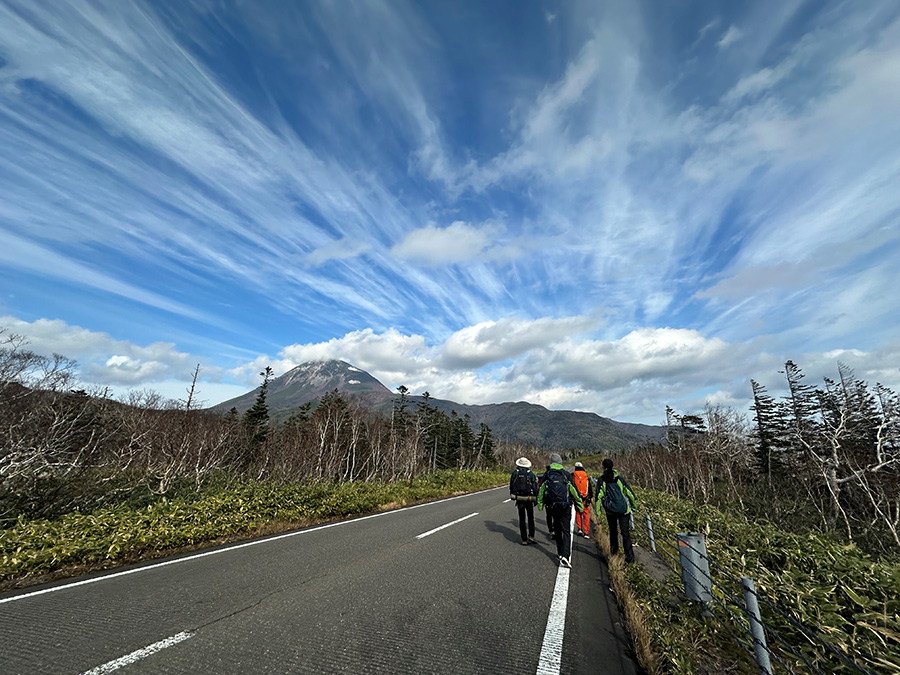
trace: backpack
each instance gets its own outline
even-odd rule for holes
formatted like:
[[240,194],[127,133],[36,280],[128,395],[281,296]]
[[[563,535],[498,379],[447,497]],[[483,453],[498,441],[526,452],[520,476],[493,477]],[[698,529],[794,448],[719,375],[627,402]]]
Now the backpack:
[[583,499],[587,497],[589,492],[589,477],[585,471],[576,470],[573,474],[573,480],[576,488],[579,494]]
[[512,491],[514,495],[529,496],[533,494],[533,489],[528,469],[516,469],[516,474],[512,482]]
[[570,480],[569,476],[565,471],[556,469],[550,469],[546,473],[544,482],[546,486],[545,490],[546,500],[551,507],[557,507],[570,506],[572,502],[569,490]]
[[605,483],[605,491],[602,500],[603,507],[609,512],[616,514],[625,515],[628,511],[628,502],[622,490],[619,480],[618,479],[613,482],[609,482]]

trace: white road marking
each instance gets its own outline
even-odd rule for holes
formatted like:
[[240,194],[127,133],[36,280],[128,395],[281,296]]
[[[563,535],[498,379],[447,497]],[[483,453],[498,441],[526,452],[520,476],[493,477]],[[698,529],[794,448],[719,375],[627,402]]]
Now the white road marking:
[[505,500],[501,503],[507,503],[513,501],[511,500],[513,499],[509,498]]
[[254,546],[308,533],[379,517],[459,499],[507,487],[506,486],[489,489],[416,505],[336,522],[286,533],[265,539],[255,540],[227,547],[148,565],[62,585],[0,599],[0,604],[17,601],[36,596],[84,585],[142,572],[170,565],[178,564],[243,548]]
[[[567,605],[567,596],[571,569],[560,565],[555,586],[538,665],[535,675],[559,675],[561,666],[564,633]],[[574,513],[570,517],[570,541],[574,526]],[[570,561],[572,548],[570,548]]]
[[559,675],[560,671],[567,604],[567,597],[570,574],[570,569],[560,565],[558,572],[546,628],[541,649],[536,675]]
[[421,539],[437,532],[472,517],[478,515],[478,512],[475,512],[446,524],[433,529],[424,533],[417,535],[415,539]]
[[192,633],[185,631],[145,647],[119,658],[101,665],[83,673],[83,675],[103,675],[114,671],[122,667],[136,662],[166,648],[186,640],[192,636]]

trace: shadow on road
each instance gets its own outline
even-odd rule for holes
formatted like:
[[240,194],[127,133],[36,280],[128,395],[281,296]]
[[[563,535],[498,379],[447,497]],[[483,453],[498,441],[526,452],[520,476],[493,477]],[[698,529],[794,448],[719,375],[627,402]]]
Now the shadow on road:
[[[484,521],[485,527],[492,532],[503,534],[504,538],[513,543],[520,545],[520,536],[517,516],[509,521],[509,526],[505,525],[489,520]],[[556,546],[555,542],[552,538],[548,538],[547,534],[536,527],[536,544],[531,545],[543,552],[555,565],[557,563]]]

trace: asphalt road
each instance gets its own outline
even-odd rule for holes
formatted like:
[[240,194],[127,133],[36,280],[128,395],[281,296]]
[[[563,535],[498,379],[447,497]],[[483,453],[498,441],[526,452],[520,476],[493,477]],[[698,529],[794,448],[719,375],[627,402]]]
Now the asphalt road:
[[560,571],[543,512],[536,512],[538,545],[520,546],[516,510],[504,488],[331,524],[72,580],[0,594],[0,674],[158,673],[587,673],[628,674],[637,672],[599,552],[592,540],[575,539],[571,570]]

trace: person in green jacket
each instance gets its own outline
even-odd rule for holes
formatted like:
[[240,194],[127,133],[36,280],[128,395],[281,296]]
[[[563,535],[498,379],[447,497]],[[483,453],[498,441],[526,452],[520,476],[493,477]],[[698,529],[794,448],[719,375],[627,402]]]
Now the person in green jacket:
[[608,458],[603,460],[604,472],[598,482],[597,497],[597,504],[602,504],[604,509],[608,525],[610,537],[610,554],[617,554],[619,550],[618,536],[618,530],[621,530],[622,541],[625,554],[625,560],[628,564],[634,561],[634,553],[630,533],[630,516],[633,506],[636,502],[635,495],[628,484],[613,467],[613,461]]
[[571,523],[572,515],[571,508],[573,504],[579,512],[583,512],[584,505],[570,475],[562,465],[562,460],[559,454],[555,453],[550,456],[550,466],[544,476],[538,495],[538,508],[542,509],[546,507],[552,519],[559,563],[564,567],[571,568]]

